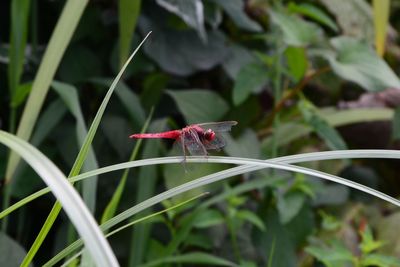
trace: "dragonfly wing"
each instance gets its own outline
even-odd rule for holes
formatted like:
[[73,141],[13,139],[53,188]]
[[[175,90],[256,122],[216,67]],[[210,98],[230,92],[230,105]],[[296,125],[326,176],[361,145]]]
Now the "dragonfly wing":
[[224,121],[222,122],[212,122],[197,124],[197,125],[205,130],[211,129],[212,130],[215,132],[226,132],[231,131],[231,128],[236,125],[237,125],[237,122],[235,121]]
[[221,135],[216,135],[213,140],[209,141],[204,141],[203,143],[204,147],[208,150],[219,150],[226,145],[226,143],[224,139]]
[[189,130],[183,133],[183,137],[182,135],[184,145],[191,155],[196,156],[205,156],[207,155],[207,151],[203,144],[202,143],[196,131],[192,129]]

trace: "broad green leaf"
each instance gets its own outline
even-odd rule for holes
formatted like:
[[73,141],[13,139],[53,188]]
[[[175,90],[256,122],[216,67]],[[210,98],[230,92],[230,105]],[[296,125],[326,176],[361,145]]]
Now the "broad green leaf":
[[303,193],[296,191],[291,191],[283,195],[278,195],[277,198],[277,209],[278,207],[280,221],[282,224],[286,224],[292,220],[298,213],[301,209],[306,199],[306,197]]
[[306,123],[316,132],[318,136],[324,140],[328,147],[333,150],[343,150],[347,148],[345,143],[339,133],[325,120],[321,116],[317,114],[316,109],[306,100],[302,100],[297,104],[300,110]]
[[361,233],[362,240],[360,246],[360,248],[363,253],[364,254],[368,254],[376,250],[384,245],[384,243],[383,241],[375,240],[373,236],[371,228],[368,225],[365,230]]
[[278,267],[296,266],[297,258],[295,244],[288,230],[279,220],[279,214],[275,209],[263,207],[258,216],[264,221],[266,231],[261,231],[255,227],[252,236],[253,241],[257,250],[260,255],[264,255],[264,260],[270,262],[269,266]]
[[321,247],[321,245],[313,246],[309,246],[305,248],[306,252],[312,255],[329,267],[340,266],[344,266],[343,264],[347,263],[348,264],[352,262],[353,256],[351,252],[342,244],[338,241],[331,241],[329,247]]
[[316,25],[306,21],[297,16],[280,13],[276,11],[270,11],[269,13],[274,24],[280,28],[283,34],[283,39],[287,45],[298,46],[306,46],[318,40],[322,33],[321,29],[316,26]]
[[8,84],[11,97],[11,102],[15,104],[25,98],[26,93],[23,89],[22,91],[18,89],[22,73],[23,73],[23,67],[25,59],[25,51],[28,33],[28,20],[30,12],[30,0],[22,0],[18,1],[11,1],[11,18],[10,41],[9,57],[8,74]]
[[364,266],[369,266],[388,267],[399,267],[400,265],[400,259],[397,257],[382,255],[383,254],[371,253],[373,254],[366,255],[362,257],[360,263]]
[[129,55],[129,51],[131,50],[131,45],[132,37],[134,33],[137,21],[140,13],[141,7],[141,0],[119,0],[118,9],[119,13],[118,17],[119,21],[119,68],[121,68],[127,59]]
[[[366,108],[343,110],[338,110],[334,108],[319,109],[319,114],[327,123],[333,127],[336,127],[361,122],[368,122],[382,120],[392,120],[394,112],[390,109],[386,108],[366,109]],[[297,139],[307,135],[312,131],[312,129],[298,122],[292,122],[282,123],[279,128],[274,131],[275,138],[274,142],[277,142],[279,146],[284,146]],[[269,137],[263,140],[262,147],[263,154],[268,155],[272,146],[273,138]]]
[[256,92],[260,92],[263,86],[268,82],[269,78],[267,74],[268,72],[267,68],[263,65],[257,62],[253,62],[244,66],[240,69],[238,74],[235,80],[233,91],[233,102],[236,106],[244,102],[248,96],[252,93]]
[[335,54],[327,52],[320,56],[327,58],[334,72],[340,77],[358,84],[367,90],[375,92],[384,90],[388,88],[400,88],[400,80],[386,62],[382,59],[366,44],[348,37],[340,37],[331,39],[331,43],[337,52]]
[[227,74],[229,75],[231,79],[236,80],[239,72],[244,66],[249,64],[255,61],[255,57],[247,48],[240,46],[237,44],[233,44],[230,48],[230,52],[228,58],[227,56],[222,64],[222,65]]
[[306,53],[305,48],[301,47],[298,47],[290,46],[285,50],[285,54],[289,72],[294,79],[295,83],[301,80],[304,76],[307,70],[308,64],[307,56]]
[[61,80],[71,84],[85,81],[91,78],[99,76],[101,73],[101,62],[97,55],[91,49],[86,47],[82,45],[73,45],[67,49],[59,68],[58,74]]
[[205,228],[221,224],[223,224],[225,221],[223,216],[218,210],[214,209],[208,209],[203,211],[197,215],[195,220],[194,227],[201,228]]
[[260,145],[259,141],[255,132],[247,128],[244,133],[235,140],[229,135],[224,137],[226,141],[227,145],[224,147],[224,151],[230,156],[238,156],[252,158],[260,158],[261,153],[260,149]]
[[180,76],[187,76],[200,71],[209,70],[222,63],[229,53],[229,49],[228,42],[224,34],[220,30],[215,30],[207,32],[208,38],[207,43],[202,42],[195,31],[179,31],[166,27],[164,22],[156,22],[161,18],[149,18],[143,17],[140,21],[139,25],[142,32],[146,32],[153,30],[158,33],[152,36],[152,41],[145,44],[144,49],[147,55],[159,65],[165,71]]
[[392,122],[392,139],[395,140],[400,139],[400,107],[397,107],[395,110],[394,116]]
[[145,109],[149,109],[154,106],[154,107],[157,106],[162,96],[163,92],[167,85],[170,80],[170,76],[164,73],[158,72],[156,72],[148,75],[143,82],[143,87],[142,91],[140,95],[140,102],[143,106]]
[[358,39],[367,40],[368,44],[372,45],[374,38],[374,32],[372,15],[372,11],[368,1],[360,0],[319,0],[320,3],[325,6],[328,11],[335,16],[335,20],[340,27],[341,32],[346,36],[352,36]]
[[146,267],[159,266],[164,265],[169,263],[184,264],[188,264],[194,266],[204,265],[213,266],[239,266],[234,263],[219,257],[209,254],[201,252],[192,252],[181,255],[175,256],[165,257],[161,259],[155,260],[139,266],[142,267]]
[[376,50],[378,55],[382,57],[384,53],[386,41],[390,9],[390,0],[374,0],[373,3],[373,8],[375,35],[375,44]]
[[265,226],[263,222],[256,214],[249,210],[240,210],[236,212],[236,217],[248,222],[257,227],[259,230],[264,231],[266,230]]
[[254,21],[249,18],[246,13],[245,10],[244,2],[240,0],[228,0],[230,1],[222,0],[211,0],[214,2],[218,5],[222,7],[222,8],[229,16],[239,28],[246,30],[255,32],[259,32],[263,30],[262,29],[261,26]]
[[338,28],[335,22],[322,10],[314,5],[303,3],[298,4],[291,2],[288,6],[288,10],[292,12],[295,12],[306,16],[316,21],[317,21],[333,30],[333,31],[338,32]]
[[200,38],[205,42],[207,42],[207,36],[204,25],[204,14],[203,8],[204,10],[203,4],[201,0],[193,0],[189,1],[185,0],[156,0],[156,2],[170,12],[175,14],[181,18],[186,23],[191,27],[196,30]]
[[19,265],[23,259],[26,254],[26,252],[24,248],[14,240],[1,231],[0,233],[0,266],[19,266]]
[[192,89],[190,90],[168,90],[167,92],[175,101],[179,109],[186,120],[187,124],[216,121],[221,119],[225,115],[229,108],[226,102],[219,95],[212,91],[203,89]]

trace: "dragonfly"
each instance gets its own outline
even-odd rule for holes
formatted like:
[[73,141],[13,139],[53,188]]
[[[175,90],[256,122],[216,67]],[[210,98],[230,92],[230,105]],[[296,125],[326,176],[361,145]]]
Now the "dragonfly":
[[221,133],[228,132],[238,123],[235,121],[223,121],[221,122],[210,122],[190,125],[178,130],[174,130],[157,133],[139,133],[130,135],[130,138],[142,139],[153,138],[173,139],[181,146],[185,162],[186,156],[186,151],[188,151],[190,155],[197,156],[208,156],[208,150],[219,150],[226,145],[225,141],[221,135]]

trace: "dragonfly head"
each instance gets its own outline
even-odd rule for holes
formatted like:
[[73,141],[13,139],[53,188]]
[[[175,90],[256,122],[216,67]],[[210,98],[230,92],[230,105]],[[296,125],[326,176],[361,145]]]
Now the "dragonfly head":
[[212,141],[215,137],[215,132],[213,130],[209,129],[204,132],[204,136],[205,140],[210,141]]

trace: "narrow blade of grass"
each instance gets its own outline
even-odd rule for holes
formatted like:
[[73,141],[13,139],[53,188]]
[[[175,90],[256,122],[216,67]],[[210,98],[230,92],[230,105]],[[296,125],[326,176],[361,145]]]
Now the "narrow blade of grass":
[[25,159],[28,163],[51,189],[54,194],[62,204],[66,212],[80,234],[87,248],[98,266],[119,266],[115,256],[93,217],[78,194],[67,180],[63,173],[46,157],[34,147],[25,141],[15,136],[0,130],[0,142],[7,146]]
[[[135,50],[129,58],[114,80],[103,101],[99,108],[86,137],[68,177],[70,177],[78,175],[80,171],[85,160],[92,143],[93,139],[110,98],[117,84],[126,68],[134,56],[150,34],[150,32],[143,40]],[[45,222],[43,226],[31,247],[26,256],[21,266],[28,266],[31,262],[34,256],[37,252],[51,228],[61,209],[60,203],[56,202],[53,207]]]

